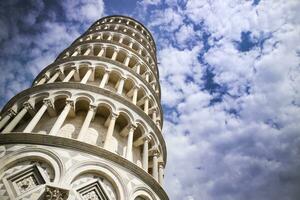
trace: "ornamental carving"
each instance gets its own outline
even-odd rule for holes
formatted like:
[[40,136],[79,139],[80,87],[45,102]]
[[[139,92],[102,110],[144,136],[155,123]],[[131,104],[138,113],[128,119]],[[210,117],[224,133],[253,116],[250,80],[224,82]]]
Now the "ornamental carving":
[[51,186],[46,186],[45,194],[45,198],[43,199],[48,200],[65,200],[67,199],[69,195],[69,191],[64,189]]

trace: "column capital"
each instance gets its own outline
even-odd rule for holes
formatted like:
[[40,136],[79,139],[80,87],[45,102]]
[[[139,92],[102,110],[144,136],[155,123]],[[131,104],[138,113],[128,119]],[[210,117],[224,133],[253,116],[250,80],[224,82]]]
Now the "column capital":
[[144,143],[145,141],[150,142],[151,141],[151,137],[148,133],[148,135],[144,135],[146,136],[143,138]]
[[108,68],[104,68],[104,73],[110,73],[111,72]]
[[158,165],[159,168],[164,168],[164,163],[163,162],[159,162]]
[[48,106],[46,107],[54,108],[54,106],[52,102],[52,99],[48,98],[44,98],[43,101],[44,104]]
[[149,150],[152,154],[154,156],[158,157],[160,154],[160,152],[157,146],[155,146],[155,147]]
[[23,105],[26,110],[32,110],[33,108],[33,106],[28,102],[24,102]]
[[130,124],[129,126],[129,130],[133,129],[133,132],[137,127],[137,125],[135,124]]
[[91,104],[89,106],[89,110],[91,110],[95,111],[97,107],[97,105]]
[[140,89],[140,86],[139,85],[135,85],[134,84],[133,89]]
[[111,119],[118,119],[116,118],[120,115],[117,113],[112,112],[111,115]]
[[151,73],[150,71],[147,71],[143,74],[148,75],[152,74]]
[[54,70],[56,72],[54,73],[58,72],[62,73],[62,69],[60,65],[59,67]]
[[15,116],[17,114],[13,109],[9,109],[8,111],[8,115],[11,117]]
[[113,47],[114,52],[118,52],[117,53],[121,50],[117,47]]
[[120,79],[120,81],[123,80],[125,81],[127,78],[128,77],[121,76]]
[[74,100],[70,99],[66,99],[66,106],[68,104],[72,107],[74,107]]
[[160,154],[158,150],[153,152],[153,156],[154,156],[158,157]]

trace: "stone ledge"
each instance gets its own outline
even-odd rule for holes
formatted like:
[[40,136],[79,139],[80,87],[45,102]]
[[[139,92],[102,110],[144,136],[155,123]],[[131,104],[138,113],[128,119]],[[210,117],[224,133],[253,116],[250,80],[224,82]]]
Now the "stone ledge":
[[166,193],[159,183],[149,174],[139,167],[126,159],[120,156],[102,148],[86,143],[76,140],[62,137],[47,135],[27,133],[9,133],[5,134],[0,134],[0,145],[11,144],[31,144],[51,146],[66,148],[73,149],[84,152],[89,153],[114,162],[130,170],[136,175],[142,179],[161,199],[165,200],[169,199]]

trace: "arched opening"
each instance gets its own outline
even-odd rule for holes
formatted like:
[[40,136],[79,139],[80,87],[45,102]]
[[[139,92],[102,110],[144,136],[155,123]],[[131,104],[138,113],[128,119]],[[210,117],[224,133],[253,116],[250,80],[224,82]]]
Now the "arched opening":
[[127,53],[125,51],[121,50],[118,52],[117,58],[116,56],[116,61],[121,62],[119,63],[124,63],[125,60],[127,56]]
[[89,69],[89,65],[84,63],[83,64],[79,64],[79,75],[80,81],[81,81]]
[[107,89],[111,91],[116,92],[117,90],[118,83],[121,77],[121,75],[116,71],[111,71],[110,76],[109,74],[109,79],[105,87],[105,89]]
[[139,122],[138,125],[136,129],[135,129],[133,141],[133,150],[132,148],[133,156],[133,162],[139,166],[140,167],[142,167],[142,163],[143,145],[143,138],[145,134],[145,129]]
[[114,139],[112,142],[112,146],[113,144],[116,153],[124,157],[125,157],[127,141],[127,135],[129,131],[129,126],[131,123],[131,121],[128,115],[124,112],[120,112],[118,117],[116,121],[115,132],[117,133],[119,133],[114,135]]
[[[66,96],[65,94],[59,94],[55,96],[53,102],[54,108],[48,107],[47,111],[45,112],[39,121],[39,123],[37,124],[33,130],[33,132],[35,132],[41,134],[49,134],[50,131],[57,119],[59,115],[65,106],[66,104],[66,99],[70,96]],[[42,103],[43,102],[39,102],[40,105],[41,107]]]
[[69,115],[65,120],[59,131],[59,135],[63,137],[75,139],[77,139],[83,123],[85,119],[87,113],[89,109],[89,105],[90,103],[89,99],[88,99],[84,97],[79,97],[76,102],[75,105],[75,115]]
[[111,39],[115,42],[119,42],[120,39],[120,35],[116,34],[113,34],[113,39]]
[[141,109],[143,110],[144,109],[143,104],[144,106],[144,98],[146,94],[144,88],[141,87],[138,91],[137,100],[137,106]]
[[94,169],[93,171],[84,173],[81,174],[72,181],[71,186],[78,195],[80,199],[92,200],[93,199],[119,199],[118,196],[118,192],[117,192],[115,187],[116,187],[112,182],[100,173],[96,173]]
[[136,57],[132,57],[129,62],[128,66],[129,68],[133,68],[137,63],[138,61]]
[[110,58],[111,59],[115,50],[113,50],[115,49],[111,47],[107,47],[105,53],[105,57]]
[[134,41],[132,48],[133,49],[138,52],[139,48],[140,48],[139,45],[135,42]]
[[87,133],[87,136],[85,140],[87,142],[102,147],[104,143],[107,130],[107,128],[109,124],[111,113],[111,108],[108,104],[104,103],[100,103],[102,104],[99,104],[95,111],[95,114],[94,119],[90,124],[89,129]]
[[131,97],[133,96],[133,91],[132,91],[135,85],[134,81],[130,78],[127,78],[125,81],[123,89],[123,93],[122,94],[127,100],[131,101]]
[[98,56],[100,52],[103,47],[100,45],[94,45],[93,52],[94,52],[94,56]]
[[94,77],[94,81],[92,85],[99,87],[98,86],[100,85],[101,81],[103,78],[105,72],[105,68],[101,66],[96,66],[95,68]]

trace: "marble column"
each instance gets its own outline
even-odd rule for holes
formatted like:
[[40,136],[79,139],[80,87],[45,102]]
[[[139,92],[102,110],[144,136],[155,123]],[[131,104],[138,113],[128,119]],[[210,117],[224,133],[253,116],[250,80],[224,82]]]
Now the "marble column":
[[100,88],[104,88],[109,78],[109,71],[105,71],[105,72],[99,86]]
[[158,153],[156,150],[153,155],[153,163],[152,161],[153,166],[152,171],[152,175],[157,182],[158,180]]
[[127,66],[128,66],[131,58],[131,56],[127,56],[124,62],[124,65]]
[[88,47],[84,54],[82,55],[87,56],[91,53],[92,47]]
[[60,69],[58,69],[52,77],[51,77],[47,83],[51,83],[55,82],[57,78],[58,78],[61,73]]
[[132,153],[133,137],[134,131],[136,128],[136,126],[135,125],[131,125],[131,127],[130,127],[127,139],[127,146],[126,155],[126,159],[129,159],[127,160],[132,161]]
[[0,129],[2,129],[10,119],[16,115],[16,113],[11,109],[10,109],[5,116],[1,119],[0,124]]
[[159,173],[158,171],[159,175],[159,179],[158,179],[160,184],[163,185],[164,173],[164,167],[162,163],[159,163]]
[[121,77],[120,80],[117,91],[117,94],[121,95],[122,94],[125,81],[125,78],[123,77]]
[[47,109],[49,105],[50,108],[50,106],[53,107],[52,104],[51,100],[49,99],[44,99],[43,101],[43,105],[41,107],[35,115],[31,120],[24,130],[23,132],[27,133],[32,132],[34,128],[35,128],[37,124],[40,120]]
[[118,54],[118,50],[114,50],[114,52],[111,59],[114,60],[116,60]]
[[133,103],[135,106],[137,104],[137,100],[138,92],[138,87],[135,86],[133,90],[132,104]]
[[148,157],[149,145],[150,137],[146,136],[144,139],[143,150],[143,156],[142,158],[143,168],[147,173],[148,171]]
[[71,57],[76,56],[78,55],[80,50],[75,50],[75,51],[71,56]]
[[144,102],[144,111],[148,116],[149,108],[149,99],[146,95]]
[[59,130],[63,124],[69,113],[72,107],[74,107],[74,102],[70,100],[66,100],[66,104],[64,108],[58,117],[55,123],[49,133],[49,135],[57,135]]
[[156,110],[154,110],[152,115],[152,119],[154,122],[155,123],[156,123],[157,117]]
[[46,82],[48,78],[47,75],[44,75],[36,85],[40,85],[45,83]]
[[122,36],[119,41],[119,43],[122,43],[124,38]]
[[146,72],[145,77],[145,79],[148,83],[149,81],[150,72]]
[[96,38],[96,40],[100,40],[101,39],[101,35],[98,35]]
[[136,67],[136,73],[139,74],[140,74],[140,66],[141,68],[140,64],[137,64]]
[[115,124],[116,120],[118,116],[118,114],[112,113],[109,125],[106,136],[104,144],[104,148],[107,149],[109,148],[109,145],[113,135]]
[[104,52],[105,52],[105,48],[103,47],[101,47],[101,49],[98,54],[97,56],[99,57],[103,56]]
[[86,116],[84,121],[81,127],[81,129],[78,135],[78,139],[80,140],[84,140],[84,135],[88,130],[90,124],[95,114],[96,108],[98,108],[94,105],[90,105],[89,108],[89,109]]
[[64,79],[62,82],[69,82],[70,80],[74,75],[76,71],[76,69],[72,69]]
[[132,48],[134,43],[131,41],[129,44],[129,48]]
[[89,68],[83,78],[80,83],[86,84],[92,73],[93,69],[91,68]]
[[28,110],[32,109],[32,107],[30,103],[26,102],[25,102],[22,109],[14,118],[5,128],[2,132],[7,133],[13,131],[13,130],[18,124],[22,119],[24,116],[28,111]]

